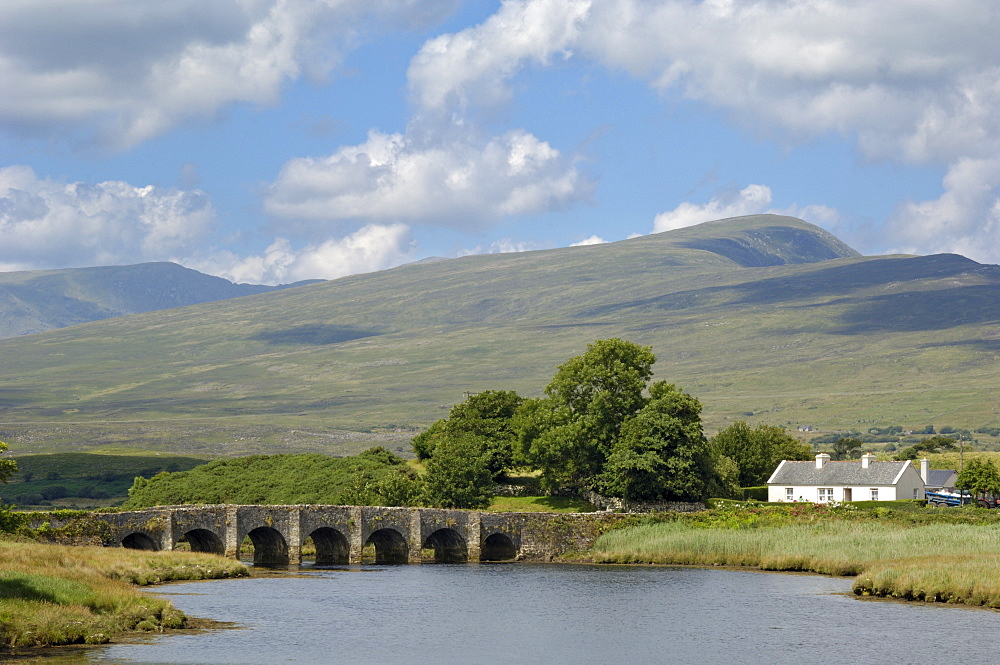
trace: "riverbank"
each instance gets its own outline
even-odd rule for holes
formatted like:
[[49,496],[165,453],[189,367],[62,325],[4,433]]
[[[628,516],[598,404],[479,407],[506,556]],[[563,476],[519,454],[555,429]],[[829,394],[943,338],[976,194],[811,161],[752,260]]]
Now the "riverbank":
[[771,571],[810,572],[839,576],[856,576],[852,590],[858,595],[962,604],[1000,609],[1000,516],[983,509],[943,509],[912,507],[863,509],[851,506],[831,507],[799,504],[789,507],[752,505],[722,507],[699,515],[649,518],[644,524],[606,532],[594,545],[592,560],[598,563],[637,563],[748,567]]
[[131,631],[159,632],[186,627],[188,619],[165,600],[142,593],[139,587],[171,581],[212,579],[247,576],[250,572],[240,562],[213,555],[185,552],[156,552],[85,546],[68,546],[0,539],[0,649],[78,644],[103,644]]

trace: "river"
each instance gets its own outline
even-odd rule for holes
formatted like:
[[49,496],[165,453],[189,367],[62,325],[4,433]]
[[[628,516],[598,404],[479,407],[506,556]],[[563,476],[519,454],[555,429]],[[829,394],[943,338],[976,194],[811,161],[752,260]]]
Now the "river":
[[748,663],[788,664],[819,663],[925,664],[951,662],[1000,663],[1000,613],[943,606],[861,600],[849,595],[851,580],[842,578],[690,568],[520,564],[426,564],[308,570],[289,576],[177,584],[156,589],[189,615],[236,623],[239,628],[157,636],[147,642],[97,647],[63,658],[43,660],[47,664],[298,664],[398,663],[410,665],[544,664],[597,665],[624,663],[702,665]]

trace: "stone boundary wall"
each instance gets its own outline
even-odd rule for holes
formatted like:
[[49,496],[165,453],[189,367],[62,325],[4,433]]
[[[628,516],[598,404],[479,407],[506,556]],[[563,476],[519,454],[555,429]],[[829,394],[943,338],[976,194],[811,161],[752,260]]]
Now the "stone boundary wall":
[[694,512],[707,509],[705,504],[700,502],[655,502],[651,503],[641,502],[629,502],[623,499],[615,497],[607,497],[591,491],[585,491],[582,497],[601,510],[628,513],[675,512]]

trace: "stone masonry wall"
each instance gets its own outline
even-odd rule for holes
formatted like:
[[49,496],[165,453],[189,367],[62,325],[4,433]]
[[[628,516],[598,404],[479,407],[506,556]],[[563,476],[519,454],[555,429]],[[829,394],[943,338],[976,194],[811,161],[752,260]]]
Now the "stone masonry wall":
[[[362,546],[370,539],[397,549],[403,561],[420,562],[422,549],[440,547],[454,551],[457,542],[469,561],[478,561],[488,539],[500,538],[512,550],[515,560],[546,561],[587,552],[604,531],[635,519],[634,515],[610,512],[592,513],[483,513],[478,511],[344,506],[176,506],[118,513],[92,513],[76,519],[88,525],[105,545],[171,550],[182,537],[199,550],[235,556],[244,537],[250,535],[266,562],[298,564],[300,560],[302,543],[314,533],[338,531],[349,546],[349,562],[360,563]],[[690,503],[672,509],[691,510]]]

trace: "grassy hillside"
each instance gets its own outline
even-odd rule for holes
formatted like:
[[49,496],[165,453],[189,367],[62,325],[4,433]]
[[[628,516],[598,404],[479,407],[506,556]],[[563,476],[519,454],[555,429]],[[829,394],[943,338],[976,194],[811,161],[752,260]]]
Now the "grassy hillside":
[[68,507],[97,507],[122,502],[137,476],[150,477],[162,471],[170,472],[187,470],[204,463],[205,459],[167,455],[121,455],[78,453],[73,452],[22,456],[17,457],[18,471],[7,485],[0,485],[0,500],[6,503],[14,503],[23,508],[33,508],[45,506]]
[[0,338],[29,334],[114,317],[273,291],[282,287],[242,284],[234,284],[224,279],[204,274],[172,263],[159,262],[134,265],[55,270],[0,273]]
[[465,392],[499,388],[538,395],[558,365],[596,339],[617,336],[654,347],[656,378],[673,381],[701,399],[710,431],[739,418],[785,425],[811,424],[821,432],[883,423],[914,427],[940,423],[969,428],[1000,424],[1000,390],[995,379],[1000,369],[1000,269],[952,255],[863,257],[816,227],[791,218],[761,214],[603,245],[420,263],[279,292],[92,323],[0,342],[0,435],[16,452],[140,447],[201,455],[301,451],[351,453],[378,444],[403,452],[411,435],[443,415]]

